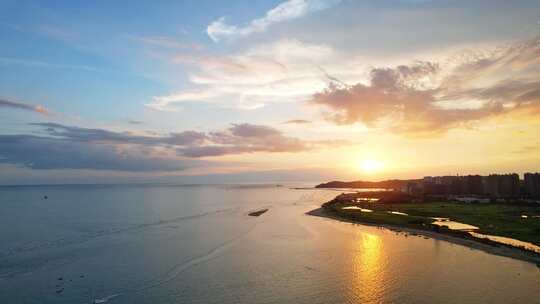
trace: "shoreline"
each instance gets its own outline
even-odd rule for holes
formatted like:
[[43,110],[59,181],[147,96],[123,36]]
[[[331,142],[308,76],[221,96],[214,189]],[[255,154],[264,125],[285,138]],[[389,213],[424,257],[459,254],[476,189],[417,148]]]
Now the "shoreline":
[[502,244],[491,241],[481,240],[477,238],[466,238],[435,231],[382,223],[375,223],[352,219],[341,216],[338,213],[330,211],[322,207],[304,213],[307,215],[330,219],[352,224],[384,228],[397,233],[407,233],[411,235],[420,235],[434,239],[446,241],[451,243],[468,247],[477,250],[481,250],[490,254],[507,257],[535,264],[540,268],[540,254],[514,246]]

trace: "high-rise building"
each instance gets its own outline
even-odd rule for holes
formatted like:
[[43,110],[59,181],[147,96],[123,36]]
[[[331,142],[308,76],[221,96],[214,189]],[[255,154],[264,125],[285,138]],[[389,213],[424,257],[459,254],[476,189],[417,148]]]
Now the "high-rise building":
[[491,197],[500,198],[508,198],[519,197],[520,193],[520,189],[519,176],[518,174],[513,173],[511,174],[502,174],[504,175],[494,174],[490,175],[484,180],[485,188],[485,194]]
[[519,197],[520,193],[520,190],[519,175],[514,173],[512,174],[505,174],[500,176],[500,191],[501,197],[507,198],[509,197],[516,198],[514,197]]
[[484,194],[491,197],[499,197],[500,195],[499,188],[498,175],[492,174],[483,178],[485,187],[484,188]]
[[[516,198],[521,196],[519,175],[515,173],[509,174],[492,174],[488,176],[473,175],[461,176],[445,176],[425,177],[423,181],[424,194],[449,195],[467,195],[480,196],[484,195],[494,198]],[[531,194],[540,197],[540,174],[527,174],[529,180],[527,188]]]
[[540,173],[525,173],[524,178],[524,180],[526,195],[531,198],[539,199],[540,197]]
[[485,194],[484,193],[484,186],[482,180],[482,176],[478,175],[468,175],[470,176],[466,176],[466,180],[467,190],[468,194],[479,195]]

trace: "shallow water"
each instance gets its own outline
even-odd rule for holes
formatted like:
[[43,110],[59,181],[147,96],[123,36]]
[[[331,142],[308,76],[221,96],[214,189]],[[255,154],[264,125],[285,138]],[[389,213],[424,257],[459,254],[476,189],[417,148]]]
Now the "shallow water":
[[[381,228],[349,224],[303,214],[335,196],[336,191],[314,190],[291,190],[285,187],[257,186],[149,186],[94,186],[8,187],[0,188],[0,303],[193,303],[529,303],[540,299],[540,269],[532,264],[494,255],[443,241],[403,235]],[[248,212],[268,207],[268,212],[258,217],[249,217]]]
[[364,202],[371,203],[377,202],[381,199],[375,198],[356,198],[356,202],[360,203]]
[[395,211],[388,211],[388,213],[396,215],[400,215],[407,216],[409,215],[406,213]]
[[479,238],[483,238],[491,240],[500,243],[524,248],[535,252],[540,253],[540,246],[538,246],[532,243],[528,242],[521,241],[511,238],[492,235],[483,234],[474,232],[468,232],[473,236]]
[[447,226],[449,230],[450,229],[452,230],[471,231],[476,230],[479,228],[478,227],[471,225],[459,222],[448,220],[437,220],[432,223],[433,224],[439,226]]
[[373,212],[373,210],[359,207],[357,206],[348,206],[341,208],[344,210],[358,210],[362,212]]
[[445,220],[441,221],[435,221],[431,224],[439,226],[445,226],[449,228],[447,229],[455,230],[470,231],[479,229],[478,228],[478,227],[471,225],[463,223],[448,220]]

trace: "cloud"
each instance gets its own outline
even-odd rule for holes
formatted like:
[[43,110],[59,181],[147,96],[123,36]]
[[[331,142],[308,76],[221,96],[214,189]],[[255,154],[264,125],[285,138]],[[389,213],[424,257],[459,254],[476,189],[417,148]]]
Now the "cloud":
[[196,91],[191,91],[181,92],[163,96],[158,96],[154,97],[152,101],[144,105],[151,109],[158,111],[168,111],[172,112],[177,111],[173,104],[179,104],[179,103],[199,101],[211,102],[214,98],[220,96],[215,92],[210,91],[212,90],[200,90]]
[[234,124],[224,131],[214,132],[209,133],[207,137],[209,144],[202,146],[194,146],[177,149],[182,155],[190,157],[195,157],[216,156],[230,154],[237,154],[259,152],[297,152],[309,150],[317,148],[319,144],[302,140],[295,138],[286,136],[276,129],[266,126],[247,124]]
[[282,132],[274,128],[266,126],[243,123],[244,124],[233,124],[224,131],[211,132],[207,134],[207,145],[194,145],[187,147],[178,148],[179,154],[189,157],[196,157],[217,156],[231,154],[237,154],[261,152],[298,152],[340,145],[348,144],[348,142],[342,141],[324,142],[326,141],[308,141],[284,135]]
[[193,162],[178,159],[172,156],[160,155],[144,149],[139,148],[71,141],[62,139],[42,137],[27,135],[0,135],[0,163],[14,164],[33,169],[81,169],[127,171],[134,172],[159,171],[175,171],[182,170],[195,165]]
[[373,68],[369,75],[370,83],[360,83],[350,86],[335,82],[321,92],[314,94],[310,103],[323,106],[330,111],[325,114],[327,119],[337,124],[351,124],[359,122],[371,127],[385,127],[399,133],[418,134],[433,134],[442,132],[493,116],[520,110],[538,111],[540,105],[540,38],[488,52],[468,54],[450,65],[428,62],[416,62],[410,65],[403,65],[392,68]]
[[43,24],[32,30],[42,35],[46,36],[52,39],[63,41],[71,41],[75,39],[80,38],[80,35],[70,29],[63,27],[54,26],[49,24]]
[[284,124],[307,124],[311,123],[311,121],[302,119],[292,119],[294,120],[289,120],[282,123]]
[[196,158],[260,152],[297,152],[349,144],[345,141],[309,141],[287,136],[275,128],[260,125],[246,124],[234,124],[223,130],[211,132],[201,132],[189,130],[160,136],[120,132],[102,129],[70,126],[54,123],[32,123],[31,126],[40,128],[35,135],[0,135],[0,163],[13,164],[35,169],[78,169],[132,171],[176,171],[194,167],[206,166],[210,163],[205,160],[197,160]]
[[24,103],[11,101],[3,99],[0,99],[0,107],[10,108],[24,110],[35,112],[40,114],[44,114],[44,115],[49,113],[48,109],[42,106],[38,105],[32,105]]
[[207,35],[215,42],[225,39],[248,36],[254,33],[265,31],[271,25],[282,22],[299,18],[311,13],[327,9],[338,4],[341,0],[291,0],[280,3],[279,5],[268,11],[264,17],[252,20],[247,24],[243,26],[239,26],[227,24],[224,16],[220,18],[207,26]]
[[55,138],[72,141],[111,144],[131,144],[151,146],[166,145],[184,145],[199,144],[206,139],[205,133],[193,131],[185,131],[178,133],[171,133],[165,136],[150,136],[135,134],[131,132],[118,132],[102,129],[84,128],[73,126],[67,126],[55,123],[32,123],[28,125],[41,127],[43,132],[47,135]]
[[[450,7],[441,1],[430,1],[424,4],[408,5],[396,3],[397,5],[376,4],[372,1],[342,1],[329,9],[284,22],[273,23],[265,28],[265,32],[255,35],[248,29],[248,37],[239,34],[243,28],[250,28],[251,18],[244,22],[228,19],[217,24],[227,29],[226,34],[215,36],[225,41],[232,38],[249,37],[243,41],[236,39],[233,53],[208,50],[206,54],[183,52],[174,56],[170,54],[163,55],[172,62],[189,66],[183,67],[189,75],[189,84],[152,98],[146,106],[163,111],[174,111],[183,103],[208,103],[213,106],[241,109],[257,109],[273,103],[301,102],[311,98],[312,93],[322,91],[333,77],[347,84],[366,83],[370,68],[374,66],[393,66],[406,63],[413,59],[432,60],[436,61],[463,46],[479,48],[499,42],[524,38],[526,33],[515,29],[530,26],[530,22],[538,20],[538,12],[532,3],[514,3],[505,10],[505,18],[500,18],[501,6],[497,5],[486,6],[474,1],[464,2],[460,6]],[[174,98],[178,96],[183,97],[185,93],[196,95],[191,98]],[[261,13],[254,18],[264,19],[267,13]],[[407,31],[396,31],[395,28],[407,28]],[[431,26],[426,28],[426,19]],[[290,3],[283,0],[277,3]],[[509,28],[508,24],[517,25]],[[157,101],[164,98],[168,101]]]
[[513,151],[512,153],[517,154],[531,154],[540,151],[540,145],[529,145]]
[[292,39],[283,39],[273,43],[256,46],[238,54],[222,56],[179,54],[172,59],[174,63],[194,65],[196,69],[189,77],[190,81],[193,85],[191,89],[161,96],[154,97],[146,106],[156,110],[165,111],[174,111],[179,104],[194,102],[210,103],[216,106],[243,109],[253,109],[274,103],[282,103],[303,101],[309,99],[313,92],[324,89],[330,80],[320,67],[328,65],[335,76],[348,81],[352,79],[356,81],[363,71],[355,71],[351,69],[355,62],[328,46],[309,44]]
[[72,41],[81,37],[82,36],[71,28],[67,29],[69,28],[62,26],[58,26],[50,24],[43,24],[35,26],[29,26],[16,24],[8,25],[11,29],[23,33],[34,33],[55,40],[66,42]]
[[90,72],[103,72],[103,70],[90,66],[79,65],[59,64],[34,60],[17,58],[4,57],[0,57],[0,64],[5,65],[18,65],[28,67],[55,69],[78,70]]
[[196,43],[187,43],[179,41],[171,37],[163,36],[146,36],[144,37],[134,37],[134,39],[145,44],[157,47],[167,48],[174,49],[185,49],[200,50],[204,48],[204,46],[200,44]]
[[232,135],[244,138],[265,137],[278,135],[282,134],[279,131],[273,128],[266,126],[247,124],[233,124],[229,130]]

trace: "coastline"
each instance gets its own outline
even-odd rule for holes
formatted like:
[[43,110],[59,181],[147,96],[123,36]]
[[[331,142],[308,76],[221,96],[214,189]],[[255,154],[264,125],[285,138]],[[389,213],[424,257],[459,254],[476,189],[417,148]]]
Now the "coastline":
[[540,267],[540,254],[521,248],[476,238],[468,238],[460,237],[454,234],[447,234],[447,233],[408,227],[383,223],[375,223],[352,219],[341,216],[337,213],[320,206],[319,208],[306,212],[307,215],[320,217],[358,225],[381,227],[399,233],[404,233],[416,236],[418,235],[444,241],[478,250],[481,250],[490,254],[507,257],[527,262],[533,263]]

